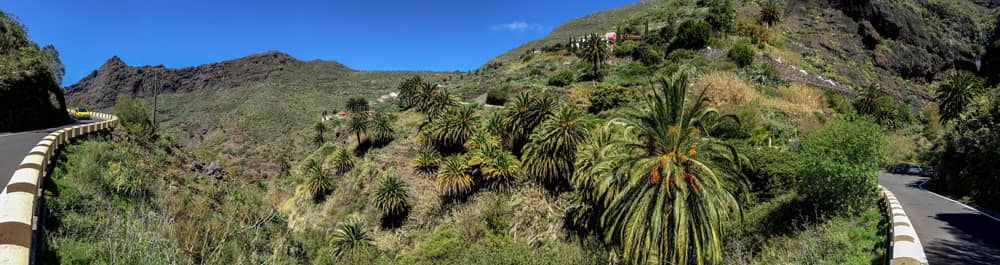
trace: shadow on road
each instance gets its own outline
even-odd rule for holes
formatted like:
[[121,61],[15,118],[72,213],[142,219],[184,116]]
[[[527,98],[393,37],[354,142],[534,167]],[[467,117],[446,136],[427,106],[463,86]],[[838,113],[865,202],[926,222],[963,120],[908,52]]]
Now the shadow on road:
[[929,264],[1000,264],[1000,234],[999,223],[979,214],[963,213],[956,214],[937,214],[935,218],[949,224],[949,232],[958,240],[938,240],[924,246],[929,259]]

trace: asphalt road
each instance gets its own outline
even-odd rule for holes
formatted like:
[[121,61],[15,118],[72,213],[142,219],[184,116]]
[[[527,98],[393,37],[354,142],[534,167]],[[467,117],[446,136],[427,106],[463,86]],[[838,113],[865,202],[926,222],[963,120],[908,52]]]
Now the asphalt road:
[[879,177],[879,183],[894,193],[899,200],[910,219],[923,245],[929,264],[1000,264],[1000,221],[973,208],[936,194],[922,189],[918,186],[927,178],[912,176],[881,173]]
[[93,122],[98,120],[85,120],[59,127],[32,131],[13,133],[6,133],[0,134],[0,186],[0,191],[8,184],[14,172],[33,147],[46,136],[52,132],[66,127]]

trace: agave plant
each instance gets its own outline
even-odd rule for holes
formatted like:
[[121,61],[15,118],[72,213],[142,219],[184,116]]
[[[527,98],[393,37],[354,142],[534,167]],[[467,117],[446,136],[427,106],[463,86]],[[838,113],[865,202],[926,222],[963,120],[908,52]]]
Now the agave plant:
[[943,84],[938,87],[935,99],[940,106],[941,120],[946,121],[957,119],[978,94],[983,91],[984,80],[971,72],[965,71],[957,71],[948,78]]
[[395,130],[392,128],[394,117],[386,113],[382,112],[378,112],[372,116],[370,126],[371,134],[374,142],[378,144],[385,144],[391,141],[394,137]]
[[364,222],[358,218],[353,218],[340,224],[334,233],[331,242],[333,253],[336,257],[345,257],[355,255],[363,254],[371,250],[373,246],[373,238],[365,228]]
[[334,186],[332,178],[330,177],[329,170],[325,168],[315,160],[311,159],[306,162],[304,169],[304,180],[303,185],[306,191],[312,196],[314,200],[321,198],[333,190]]
[[337,174],[344,174],[352,169],[356,161],[354,157],[347,148],[340,148],[334,153],[331,161],[335,169]]
[[570,176],[573,172],[573,166],[577,146],[585,141],[589,128],[588,122],[584,119],[582,111],[574,106],[565,105],[560,107],[550,115],[534,132],[531,137],[531,142],[526,146],[522,159],[526,175],[548,184],[568,183]]
[[438,171],[437,178],[435,184],[437,188],[442,194],[443,197],[452,198],[461,198],[468,194],[472,191],[473,183],[472,177],[468,174],[467,170],[466,159],[461,155],[455,155],[444,159]]
[[373,202],[374,206],[382,212],[383,216],[390,217],[400,216],[407,211],[409,207],[408,196],[408,185],[393,174],[388,174],[381,179],[374,193]]
[[451,107],[437,119],[430,122],[422,131],[431,144],[441,150],[453,150],[462,148],[464,144],[475,132],[479,117],[476,113],[475,107],[471,105],[464,105]]
[[414,167],[419,171],[426,172],[430,172],[436,169],[441,162],[442,159],[440,153],[435,150],[431,148],[422,148],[418,153],[416,158],[412,162]]
[[578,184],[592,185],[594,198],[602,208],[601,223],[607,241],[617,244],[626,260],[634,264],[689,264],[691,258],[697,264],[721,262],[722,256],[722,243],[724,223],[739,212],[739,205],[727,187],[729,182],[740,182],[737,175],[719,173],[744,162],[734,149],[709,137],[702,137],[701,118],[718,111],[706,107],[704,92],[688,105],[684,102],[688,85],[686,77],[682,76],[672,80],[660,79],[661,89],[646,97],[644,109],[630,109],[623,119],[614,120],[612,124],[622,122],[625,128],[610,144],[603,148],[588,147],[584,154],[591,155],[595,152],[603,159],[596,163],[582,159],[579,164],[590,172],[577,174],[575,178]]

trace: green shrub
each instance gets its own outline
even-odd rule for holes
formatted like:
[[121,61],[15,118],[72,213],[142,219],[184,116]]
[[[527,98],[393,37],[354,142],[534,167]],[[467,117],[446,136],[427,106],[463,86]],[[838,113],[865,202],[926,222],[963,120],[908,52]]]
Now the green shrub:
[[568,85],[572,83],[575,79],[574,75],[571,71],[567,70],[562,70],[551,76],[548,80],[548,85],[563,87]]
[[856,117],[852,119],[837,119],[830,122],[815,134],[808,137],[803,141],[798,173],[803,178],[798,191],[808,199],[823,209],[833,211],[859,209],[874,202],[877,192],[877,173],[885,156],[886,137],[882,128],[877,124],[866,118]]
[[938,161],[937,166],[937,174],[931,183],[932,187],[961,197],[968,196],[979,204],[991,209],[1000,209],[1000,181],[996,177],[997,173],[996,165],[997,159],[1000,155],[1000,97],[995,94],[989,96],[991,103],[987,106],[982,106],[976,111],[953,121],[954,125],[949,128],[941,140],[941,146],[933,158]]
[[644,65],[649,66],[656,65],[663,61],[664,55],[661,50],[652,45],[647,44],[643,44],[637,49],[634,57],[641,61]]
[[614,46],[614,52],[615,56],[621,57],[632,56],[640,46],[638,42],[630,40],[622,41]]
[[727,33],[732,32],[735,28],[735,11],[730,0],[713,0],[710,4],[708,12],[705,18],[706,22],[712,26],[717,31]]
[[117,98],[115,106],[115,113],[119,118],[121,126],[130,134],[138,136],[145,136],[150,134],[153,130],[150,118],[150,111],[146,104],[139,99],[133,98],[129,96],[121,96]]
[[504,88],[494,88],[487,91],[486,104],[501,106],[505,104],[508,99],[508,89]]
[[708,44],[712,32],[709,24],[702,20],[688,20],[681,23],[678,27],[677,33],[673,41],[672,46],[673,48],[690,49],[695,50],[703,48]]
[[591,103],[590,110],[592,112],[599,112],[623,106],[631,101],[631,95],[627,89],[621,86],[605,84],[602,84],[590,91],[589,99]]
[[739,66],[744,67],[752,64],[754,57],[754,50],[749,44],[741,42],[742,43],[737,44],[728,51],[727,57]]
[[846,99],[843,95],[835,91],[831,90],[824,90],[824,97],[826,105],[833,110],[838,113],[845,114],[850,114],[854,112],[853,106],[851,105],[850,101]]

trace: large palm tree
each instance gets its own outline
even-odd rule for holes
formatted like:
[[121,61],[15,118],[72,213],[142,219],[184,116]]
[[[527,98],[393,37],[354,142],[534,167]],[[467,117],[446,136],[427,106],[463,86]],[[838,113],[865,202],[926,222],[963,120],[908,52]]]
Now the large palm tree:
[[853,103],[854,108],[859,114],[868,115],[872,117],[879,123],[890,127],[895,125],[896,108],[893,103],[892,100],[880,86],[876,84],[873,84],[862,88]]
[[[521,164],[517,157],[503,147],[500,140],[486,129],[481,127],[466,143],[465,148],[470,151],[466,154],[468,157],[467,165],[473,167],[478,167],[483,178],[490,187],[499,190],[506,190],[511,187],[520,171]],[[482,124],[483,127],[489,126],[487,124]]]
[[577,146],[585,141],[589,128],[588,123],[584,117],[582,110],[574,106],[564,105],[555,110],[531,135],[531,142],[525,146],[522,158],[525,174],[545,184],[568,184],[570,176],[573,172],[573,166]]
[[[619,246],[625,259],[634,264],[657,263],[661,264],[718,263],[722,260],[722,243],[724,223],[739,211],[739,205],[727,187],[733,182],[740,182],[736,175],[720,173],[741,163],[734,149],[708,137],[703,137],[700,119],[717,111],[706,107],[704,92],[688,104],[684,104],[688,84],[685,76],[670,80],[660,79],[661,89],[646,97],[644,109],[630,109],[623,119],[612,121],[612,125],[619,122],[625,127],[621,134],[607,147],[615,151],[600,150],[606,157],[590,169],[599,175],[593,183],[593,192],[603,208],[601,222],[606,240]],[[577,175],[578,180],[596,176]]]
[[333,190],[334,186],[332,178],[330,177],[329,170],[325,168],[315,160],[309,159],[306,163],[304,170],[304,180],[303,185],[306,191],[312,196],[314,200],[318,200],[322,198],[331,191]]
[[530,139],[530,136],[534,130],[547,116],[556,106],[556,100],[551,96],[539,93],[534,93],[526,91],[518,94],[517,97],[506,105],[503,111],[502,118],[503,127],[505,131],[502,136],[504,143],[515,155],[520,155],[523,147]]
[[420,85],[414,96],[413,104],[419,112],[421,112],[427,115],[429,120],[433,120],[437,115],[443,112],[451,106],[455,105],[457,101],[453,95],[446,89],[439,87],[438,85],[424,82]]
[[585,60],[590,64],[591,78],[599,79],[601,68],[608,56],[607,44],[596,34],[591,34],[586,41],[583,53]]
[[372,236],[366,229],[363,221],[359,218],[353,218],[340,224],[334,233],[331,243],[335,257],[344,257],[361,254],[370,251],[374,245]]
[[468,174],[467,170],[466,159],[461,155],[456,155],[445,158],[439,168],[435,184],[437,188],[441,193],[443,197],[454,199],[463,197],[472,191],[473,183],[472,177]]
[[372,137],[374,142],[378,144],[385,144],[391,141],[394,137],[395,132],[392,126],[394,118],[393,116],[384,112],[376,112],[372,117],[369,125],[371,132]]
[[359,148],[362,144],[361,133],[367,133],[370,126],[369,115],[365,112],[358,112],[356,113],[352,113],[348,122],[348,127],[349,131],[353,132],[356,136]]
[[398,217],[405,213],[409,207],[408,196],[408,185],[393,174],[388,174],[380,180],[374,194],[373,201],[374,206],[381,211],[384,217]]
[[984,80],[969,71],[957,71],[950,76],[945,82],[938,87],[935,98],[940,107],[941,121],[948,121],[953,120],[959,117],[965,109],[983,89]]
[[370,109],[368,101],[363,98],[359,97],[352,97],[347,100],[345,104],[345,109],[352,113],[356,113],[368,111]]
[[414,97],[418,89],[423,85],[424,81],[418,76],[414,76],[401,83],[399,87],[398,102],[399,107],[404,110],[409,108],[413,106],[414,101]]
[[423,128],[423,132],[432,145],[441,150],[451,151],[462,148],[464,144],[474,133],[477,128],[479,117],[476,113],[475,107],[471,105],[452,106],[442,114]]

